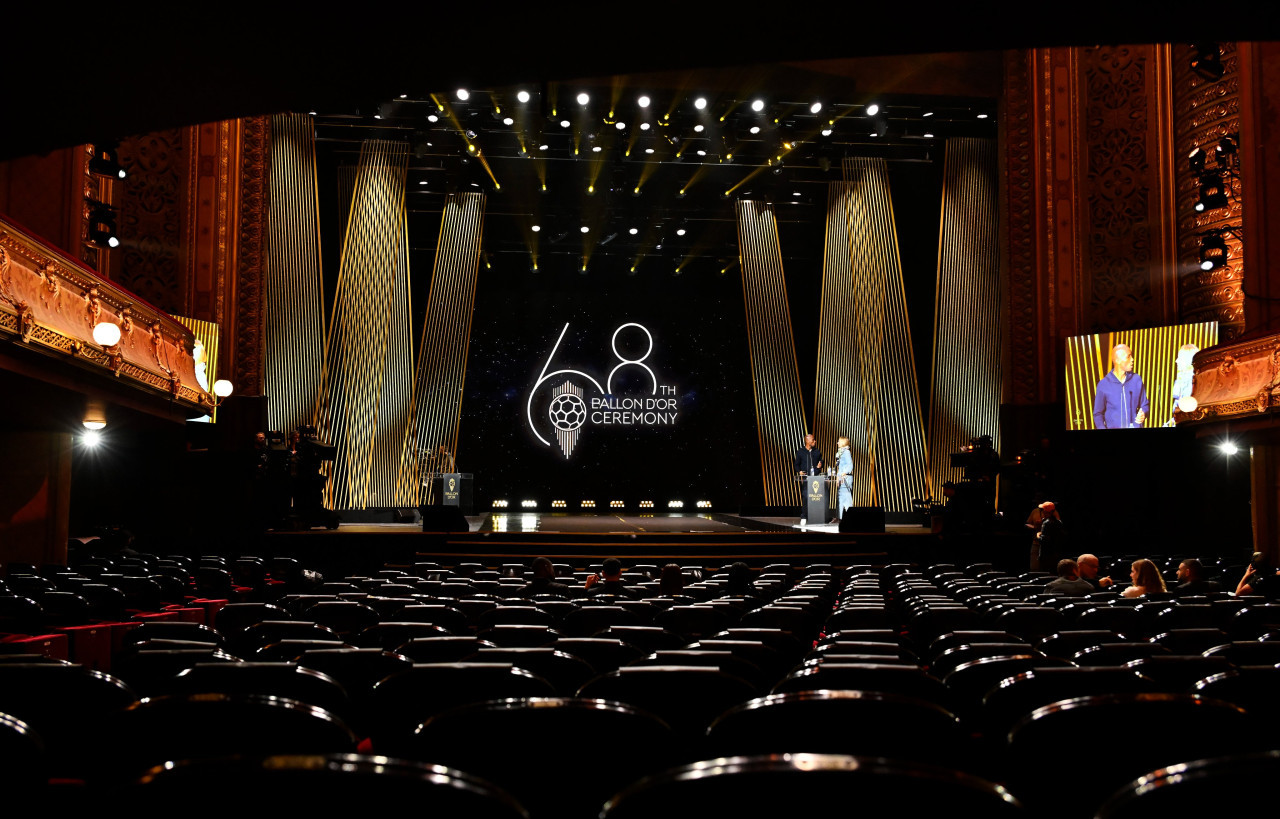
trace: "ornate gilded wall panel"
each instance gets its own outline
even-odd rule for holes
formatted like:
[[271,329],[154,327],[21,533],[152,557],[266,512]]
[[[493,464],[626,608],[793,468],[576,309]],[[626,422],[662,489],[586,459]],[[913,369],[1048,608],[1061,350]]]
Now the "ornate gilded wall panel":
[[1153,252],[1149,213],[1153,196],[1158,197],[1148,143],[1150,111],[1147,90],[1152,70],[1151,47],[1122,45],[1082,49],[1084,143],[1087,159],[1082,182],[1087,211],[1086,280],[1088,315],[1086,329],[1100,330],[1138,328],[1166,323],[1153,292],[1150,269],[1159,263]]
[[1206,272],[1198,268],[1201,234],[1204,230],[1240,224],[1242,211],[1239,184],[1233,184],[1228,207],[1198,213],[1193,209],[1198,199],[1198,180],[1186,158],[1195,147],[1210,152],[1224,136],[1237,134],[1241,131],[1239,56],[1234,43],[1220,43],[1224,75],[1212,83],[1196,75],[1190,68],[1191,47],[1186,45],[1174,45],[1172,51],[1175,136],[1176,209],[1178,228],[1178,260],[1181,273],[1180,292],[1181,321],[1218,321],[1222,340],[1230,341],[1244,330],[1242,279],[1246,270],[1243,245],[1238,238],[1227,237],[1228,263],[1217,270]]
[[174,129],[129,138],[121,142],[117,158],[130,174],[114,191],[118,215],[117,227],[122,240],[120,265],[112,271],[114,280],[156,306],[172,314],[183,314],[188,302],[186,278],[183,274],[182,219],[186,197],[186,168],[187,162],[186,129]]
[[223,325],[226,331],[233,334],[229,341],[234,347],[234,359],[231,370],[242,395],[260,395],[263,381],[263,279],[268,265],[267,250],[267,229],[269,214],[270,121],[267,116],[242,119],[242,140],[240,148],[240,180],[237,234],[238,246],[238,263],[231,278],[231,302],[234,306],[234,321]]
[[1010,51],[1005,53],[1003,127],[1004,221],[1007,309],[1006,321],[1009,339],[1009,349],[1021,351],[1019,355],[1008,356],[1006,398],[1016,404],[1031,404],[1040,401],[1039,381],[1042,369],[1037,366],[1037,305],[1036,284],[1039,273],[1037,262],[1038,227],[1037,142],[1037,118],[1033,51]]

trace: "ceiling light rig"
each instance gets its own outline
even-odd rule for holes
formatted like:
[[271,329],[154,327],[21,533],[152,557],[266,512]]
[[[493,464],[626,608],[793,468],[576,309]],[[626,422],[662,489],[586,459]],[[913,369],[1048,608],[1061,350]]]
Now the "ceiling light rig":
[[1201,243],[1199,251],[1200,269],[1206,272],[1214,271],[1225,266],[1229,260],[1229,249],[1225,237],[1230,236],[1239,240],[1243,239],[1241,226],[1229,225],[1224,227],[1207,230],[1201,233]]

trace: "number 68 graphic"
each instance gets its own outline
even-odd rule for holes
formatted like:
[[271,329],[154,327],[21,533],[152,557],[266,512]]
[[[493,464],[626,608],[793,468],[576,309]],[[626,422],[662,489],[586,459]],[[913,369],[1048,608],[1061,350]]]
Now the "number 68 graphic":
[[[541,436],[533,424],[532,409],[532,401],[535,393],[547,381],[555,376],[571,374],[578,375],[590,381],[601,395],[612,395],[612,380],[618,370],[628,365],[640,367],[649,374],[652,385],[651,395],[657,393],[657,379],[653,372],[644,362],[653,351],[653,337],[646,327],[637,323],[629,322],[621,325],[615,329],[611,342],[612,351],[619,362],[610,372],[603,388],[596,378],[587,373],[572,369],[561,369],[551,372],[547,372],[562,340],[569,327],[569,323],[565,324],[556,342],[546,360],[539,378],[530,390],[526,408],[526,414],[531,431],[544,445],[551,446],[550,442]],[[648,347],[643,355],[636,359],[627,358],[618,352],[616,344],[618,335],[628,327],[635,327],[643,331],[648,339]]]

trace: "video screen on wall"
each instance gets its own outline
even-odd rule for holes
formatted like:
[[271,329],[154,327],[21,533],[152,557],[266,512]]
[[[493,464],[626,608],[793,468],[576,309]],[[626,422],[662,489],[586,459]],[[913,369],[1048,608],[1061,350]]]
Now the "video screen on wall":
[[1173,411],[1183,397],[1190,397],[1193,385],[1192,359],[1196,353],[1219,342],[1217,321],[1154,328],[1099,333],[1068,338],[1066,354],[1066,390],[1067,428],[1073,430],[1116,429],[1148,429],[1173,426]]
[[712,501],[715,509],[735,508],[760,482],[760,459],[740,282],[731,276],[694,282],[672,279],[656,283],[626,276],[604,282],[574,275],[522,284],[517,277],[487,287],[482,270],[474,309],[457,449],[458,469],[475,474],[476,503],[486,505],[501,497],[515,507],[521,499],[536,499],[543,510],[553,500],[565,500],[567,510],[578,511],[583,500],[593,500],[597,511],[608,509],[610,500],[623,500],[632,511],[641,500],[653,501],[655,511],[666,511],[669,500],[679,499],[689,511],[699,499]]

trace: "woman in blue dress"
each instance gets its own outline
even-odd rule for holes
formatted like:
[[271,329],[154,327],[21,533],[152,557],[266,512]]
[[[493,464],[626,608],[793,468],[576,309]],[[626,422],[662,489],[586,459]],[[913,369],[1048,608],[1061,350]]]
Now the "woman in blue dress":
[[850,449],[850,441],[848,437],[842,436],[838,438],[837,470],[838,504],[839,517],[843,519],[845,511],[853,505],[852,498],[852,474],[853,464]]

